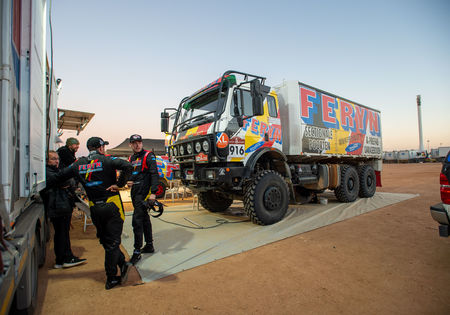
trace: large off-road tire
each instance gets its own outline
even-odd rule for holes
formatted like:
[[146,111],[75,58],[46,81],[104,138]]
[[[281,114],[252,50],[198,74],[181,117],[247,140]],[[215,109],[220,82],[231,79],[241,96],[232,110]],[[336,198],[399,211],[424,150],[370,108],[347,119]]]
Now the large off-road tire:
[[358,197],[359,191],[359,178],[358,174],[356,170],[353,166],[347,165],[343,165],[340,167],[341,173],[340,180],[340,184],[335,190],[335,195],[337,199],[341,202],[353,202]]
[[157,190],[155,194],[157,199],[162,198],[165,196],[166,188],[167,190],[167,185],[165,181],[161,179],[159,179],[158,186]]
[[261,225],[269,225],[280,221],[285,215],[287,211],[289,203],[289,194],[288,187],[286,183],[279,173],[271,170],[265,170],[258,174],[246,187],[244,197],[244,207],[247,214],[250,218],[252,222]]
[[232,203],[233,203],[233,199],[230,199],[223,196],[216,192],[209,190],[211,191],[201,192],[198,195],[199,201],[203,208],[207,209],[211,212],[222,212],[229,208]]
[[368,165],[363,165],[358,168],[359,180],[360,183],[359,196],[363,198],[367,198],[371,197],[375,194],[376,188],[376,177],[375,172],[372,166]]

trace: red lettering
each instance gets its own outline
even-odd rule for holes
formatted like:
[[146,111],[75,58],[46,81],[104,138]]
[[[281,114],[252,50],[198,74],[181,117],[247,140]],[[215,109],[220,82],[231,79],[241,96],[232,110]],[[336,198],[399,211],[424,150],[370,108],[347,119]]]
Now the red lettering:
[[301,117],[308,119],[310,118],[310,112],[314,105],[311,101],[308,100],[308,96],[316,97],[316,92],[301,87]]
[[259,121],[255,119],[252,119],[251,130],[251,132],[257,135],[258,135],[258,131]]
[[355,105],[355,115],[356,127],[357,131],[363,132],[364,133],[366,126],[366,114],[367,112],[366,108]]
[[322,94],[322,111],[323,121],[329,123],[334,124],[336,123],[336,119],[332,114],[334,111],[334,107],[329,105],[329,103],[334,103],[335,101],[335,99],[334,98],[324,94]]
[[274,136],[274,141],[281,144],[281,129],[279,128],[273,128],[275,129]]
[[346,126],[352,129],[354,128],[354,120],[352,116],[353,112],[354,113],[352,105],[342,100],[340,101],[341,111],[341,124],[342,126]]
[[260,136],[262,136],[263,137],[266,132],[268,132],[269,127],[266,123],[261,121],[260,130]]

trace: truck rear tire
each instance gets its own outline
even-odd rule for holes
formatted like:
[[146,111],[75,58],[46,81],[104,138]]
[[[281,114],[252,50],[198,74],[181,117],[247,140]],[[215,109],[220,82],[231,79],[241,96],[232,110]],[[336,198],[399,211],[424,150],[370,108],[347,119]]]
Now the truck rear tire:
[[233,203],[233,199],[230,199],[223,196],[213,191],[207,191],[205,192],[201,192],[198,194],[199,202],[202,206],[204,208],[210,211],[211,212],[222,212],[229,208],[232,203]]
[[349,165],[343,165],[339,168],[341,169],[340,184],[335,190],[335,195],[337,199],[341,202],[345,202],[346,203],[355,201],[358,196],[359,192],[359,178],[358,173],[354,167]]
[[375,193],[376,189],[376,177],[375,172],[372,166],[368,165],[363,165],[358,168],[358,170],[360,185],[359,196],[363,198],[368,198],[372,197]]
[[269,225],[278,222],[283,219],[287,211],[289,203],[289,196],[288,187],[286,183],[279,173],[271,170],[265,170],[257,175],[249,185],[247,185],[244,196],[244,207],[247,214],[250,218],[252,222],[261,225]]

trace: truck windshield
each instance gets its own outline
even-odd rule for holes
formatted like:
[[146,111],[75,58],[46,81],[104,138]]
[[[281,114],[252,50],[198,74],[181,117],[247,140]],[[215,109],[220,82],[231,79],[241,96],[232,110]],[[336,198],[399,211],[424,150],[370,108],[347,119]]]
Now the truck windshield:
[[191,128],[195,126],[210,122],[212,122],[214,118],[214,113],[219,109],[221,109],[227,97],[224,94],[220,99],[220,106],[218,103],[218,95],[219,97],[218,89],[215,89],[205,94],[190,100],[186,101],[183,106],[180,113],[180,117],[177,123],[177,130],[182,131]]

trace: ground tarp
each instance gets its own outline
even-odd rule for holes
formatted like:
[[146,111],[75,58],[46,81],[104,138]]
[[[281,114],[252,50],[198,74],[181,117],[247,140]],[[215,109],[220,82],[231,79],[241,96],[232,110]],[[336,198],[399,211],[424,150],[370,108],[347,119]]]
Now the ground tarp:
[[[295,235],[309,231],[351,218],[386,206],[400,202],[418,196],[411,194],[376,193],[375,197],[360,199],[352,203],[339,203],[332,194],[325,193],[320,196],[328,198],[328,204],[309,204],[289,207],[286,217],[278,223],[268,226],[259,226],[249,222],[244,213],[242,202],[235,202],[226,213],[211,213],[202,208],[198,210],[189,205],[166,207],[161,220],[152,218],[153,233],[156,252],[152,254],[143,254],[141,261],[136,266],[144,282],[148,282],[219,259],[248,250]],[[133,236],[130,213],[126,218],[122,238],[122,244],[131,256],[133,252]]]

